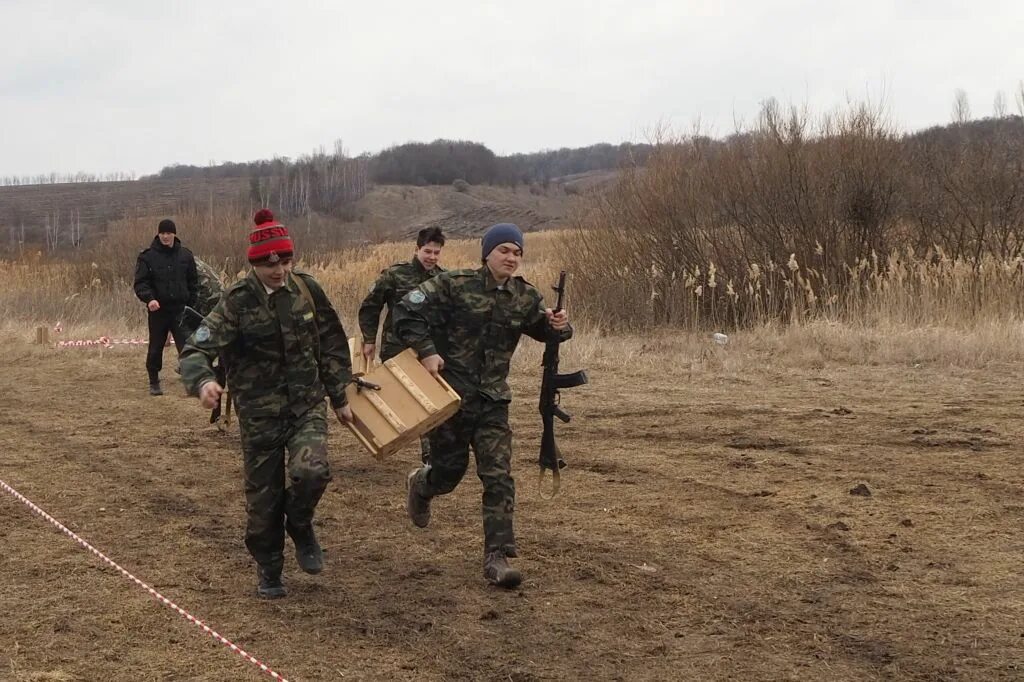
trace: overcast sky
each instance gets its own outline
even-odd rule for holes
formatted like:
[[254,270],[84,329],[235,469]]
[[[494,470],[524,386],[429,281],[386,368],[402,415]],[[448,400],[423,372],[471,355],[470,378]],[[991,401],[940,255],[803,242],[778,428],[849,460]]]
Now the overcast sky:
[[955,89],[966,90],[974,116],[991,115],[995,94],[1001,90],[1015,112],[1014,93],[1024,75],[1024,1],[871,0],[847,1],[588,1],[422,2],[188,1],[64,2],[0,0],[0,141],[0,175],[87,171],[152,173],[171,163],[201,164],[300,155],[340,138],[351,153],[371,152],[405,141],[456,138],[484,142],[498,154],[642,139],[660,122],[685,131],[698,117],[714,135],[731,133],[736,118],[750,120],[767,96],[824,111],[849,98],[885,98],[892,117],[904,131],[949,121]]

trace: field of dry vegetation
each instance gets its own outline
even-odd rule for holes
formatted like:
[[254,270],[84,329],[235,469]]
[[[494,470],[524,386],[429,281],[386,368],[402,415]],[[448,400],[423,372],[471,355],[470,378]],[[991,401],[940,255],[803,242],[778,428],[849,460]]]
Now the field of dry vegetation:
[[[385,462],[373,461],[343,429],[331,426],[334,481],[320,508],[320,534],[327,549],[327,571],[315,579],[287,567],[288,600],[267,604],[252,598],[252,568],[241,541],[243,516],[237,432],[218,433],[195,401],[175,392],[156,400],[147,396],[142,352],[130,348],[62,350],[31,345],[34,326],[62,323],[61,337],[137,334],[145,320],[127,282],[137,245],[149,238],[153,219],[123,220],[97,260],[0,262],[7,279],[0,295],[0,391],[10,399],[0,418],[0,478],[292,680],[544,680],[553,679],[1024,680],[1022,398],[1024,347],[1021,248],[1001,249],[1024,230],[1008,213],[979,231],[930,230],[931,218],[839,200],[828,192],[877,186],[870,162],[891,144],[885,129],[851,114],[810,135],[768,110],[761,131],[711,155],[697,138],[670,146],[577,215],[571,229],[527,234],[525,276],[546,292],[561,268],[571,270],[569,310],[579,331],[563,351],[563,369],[587,368],[592,382],[563,398],[576,419],[558,431],[569,465],[558,500],[542,501],[535,481],[539,345],[525,340],[512,370],[519,531],[526,582],[513,593],[488,588],[479,576],[479,484],[471,478],[438,504],[429,530],[415,530],[403,513],[403,476],[418,457],[411,449]],[[260,679],[260,674],[53,531],[10,497],[0,494],[0,538],[7,584],[0,630],[0,678],[25,681]],[[300,254],[303,267],[317,275],[352,330],[358,304],[380,267],[412,256],[409,243]],[[233,279],[242,267],[238,235],[246,219],[228,212],[205,224],[196,214],[189,242]],[[795,177],[819,178],[828,158],[862,170],[862,182],[786,185]],[[443,252],[446,267],[474,266],[478,243],[455,240]],[[718,184],[719,194],[701,191],[730,168],[750,186]],[[972,213],[949,218],[949,226],[977,221]]]

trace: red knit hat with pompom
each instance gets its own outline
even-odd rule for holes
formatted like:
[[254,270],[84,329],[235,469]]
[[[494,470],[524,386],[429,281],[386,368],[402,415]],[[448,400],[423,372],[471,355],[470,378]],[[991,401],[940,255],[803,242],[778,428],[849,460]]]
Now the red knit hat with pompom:
[[269,262],[276,262],[283,258],[293,257],[294,247],[286,227],[275,220],[273,214],[269,209],[263,208],[256,212],[254,216],[255,227],[249,235],[249,246],[247,254],[248,259],[251,264],[259,264]]

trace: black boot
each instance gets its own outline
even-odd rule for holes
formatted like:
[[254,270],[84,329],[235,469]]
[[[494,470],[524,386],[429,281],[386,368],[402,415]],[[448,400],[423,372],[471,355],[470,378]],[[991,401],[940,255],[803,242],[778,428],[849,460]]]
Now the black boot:
[[164,395],[159,380],[156,381],[151,381],[149,387],[149,392],[151,396],[159,396]]
[[430,498],[420,494],[419,489],[419,479],[420,469],[414,469],[407,477],[407,513],[412,521],[417,527],[424,528],[429,525],[431,515],[430,504]]
[[295,544],[296,561],[303,572],[314,575],[319,574],[323,569],[323,554],[322,549],[316,538],[312,525],[302,528],[296,528],[289,525],[288,531]]
[[259,597],[266,599],[277,599],[287,596],[287,591],[283,585],[281,578],[281,570],[278,568],[267,568],[257,565],[258,585],[257,592]]
[[495,550],[487,553],[484,562],[484,576],[491,584],[506,588],[513,588],[517,586],[521,583],[522,579],[521,573],[509,564],[504,550]]

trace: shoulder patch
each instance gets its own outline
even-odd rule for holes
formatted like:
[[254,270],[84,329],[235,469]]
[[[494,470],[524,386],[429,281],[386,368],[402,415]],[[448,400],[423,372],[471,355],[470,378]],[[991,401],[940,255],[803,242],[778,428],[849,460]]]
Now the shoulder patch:
[[407,297],[410,303],[417,305],[422,304],[426,299],[425,295],[420,289],[415,289],[409,293]]
[[197,328],[194,335],[196,340],[201,343],[209,340],[211,333],[209,328],[204,324],[203,324]]

